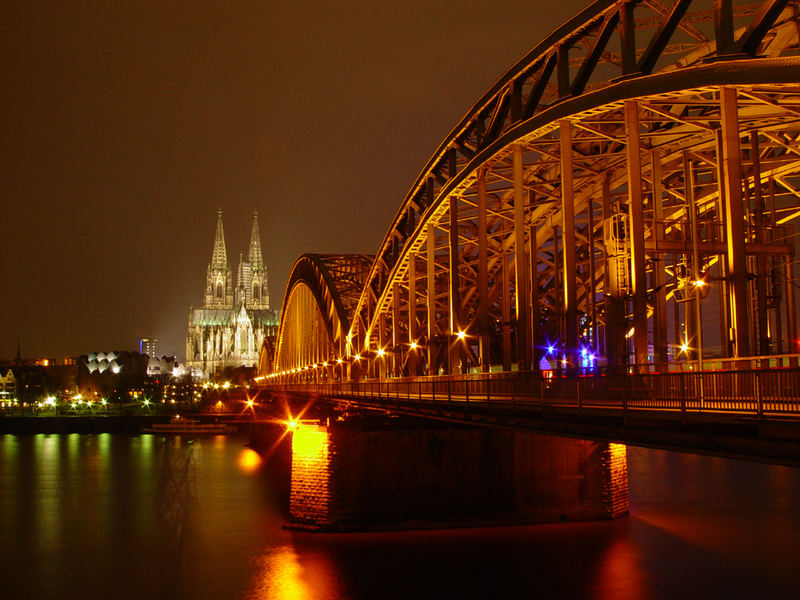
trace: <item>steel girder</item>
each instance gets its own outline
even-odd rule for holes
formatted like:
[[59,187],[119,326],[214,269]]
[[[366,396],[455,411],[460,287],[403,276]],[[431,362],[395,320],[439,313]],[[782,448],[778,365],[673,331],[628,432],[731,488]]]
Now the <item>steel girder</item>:
[[272,371],[284,371],[308,366],[343,354],[346,336],[350,328],[350,317],[363,288],[365,278],[374,257],[365,255],[340,255],[306,254],[297,260],[291,272],[284,295],[281,321],[276,341],[275,357],[272,367]]
[[[682,246],[691,245],[686,204],[686,161],[693,180],[698,169],[697,207],[707,222],[712,216],[722,226],[725,214],[709,212],[712,202],[724,200],[728,169],[714,175],[720,132],[734,115],[721,112],[723,89],[733,90],[739,137],[755,130],[760,146],[759,187],[777,187],[778,213],[794,185],[798,115],[797,2],[780,2],[735,6],[722,2],[701,13],[702,3],[680,1],[667,8],[656,2],[596,2],[546,39],[504,75],[470,111],[445,140],[414,183],[379,250],[353,318],[350,353],[389,348],[400,357],[412,342],[427,344],[428,374],[487,363],[476,354],[477,343],[453,350],[458,329],[471,331],[506,367],[526,360],[522,349],[549,340],[562,342],[569,364],[576,364],[581,345],[616,356],[627,354],[625,338],[635,320],[639,326],[635,362],[650,362],[653,336],[664,338],[664,330],[654,333],[654,294],[664,293],[670,300],[683,293],[675,275],[652,266],[671,246],[651,225],[656,209],[672,222],[685,221],[687,226],[667,225],[664,234],[682,235]],[[608,249],[604,245],[614,210],[637,227],[627,232],[626,251],[633,256],[634,281],[613,292],[621,306],[602,300],[612,292],[607,280]],[[753,238],[736,257],[736,273],[719,275],[726,298],[747,286],[749,255],[765,249],[763,240]],[[734,340],[720,341],[720,356],[753,354],[739,315]],[[480,186],[489,196],[485,275],[479,266]],[[517,302],[523,284],[531,284],[538,304],[527,325]],[[699,253],[691,267],[703,274],[721,258],[697,239]],[[476,331],[482,277],[488,287],[489,330]],[[611,318],[626,326],[610,349],[598,332]],[[527,281],[518,273],[515,249],[520,244],[533,267]],[[523,190],[514,191],[514,153],[522,154]],[[785,258],[794,250],[792,239],[767,250]],[[684,336],[690,316],[683,306],[678,319]],[[515,195],[523,205],[523,226],[514,215]],[[404,357],[396,374],[409,374]],[[784,316],[780,324],[791,329],[794,319]],[[571,155],[568,169],[563,154],[568,147]],[[654,168],[665,178],[654,181]],[[662,197],[654,202],[654,188]]]
[[797,0],[774,0],[753,4],[677,0],[668,6],[656,1],[596,1],[540,43],[499,79],[447,136],[416,179],[392,223],[366,276],[345,337],[345,356],[380,356],[366,371],[373,376],[451,373],[470,368],[535,369],[545,357],[555,369],[579,367],[583,354],[598,355],[612,368],[630,362],[665,368],[671,363],[704,360],[704,348],[718,358],[796,352],[792,220],[800,214],[800,69]]

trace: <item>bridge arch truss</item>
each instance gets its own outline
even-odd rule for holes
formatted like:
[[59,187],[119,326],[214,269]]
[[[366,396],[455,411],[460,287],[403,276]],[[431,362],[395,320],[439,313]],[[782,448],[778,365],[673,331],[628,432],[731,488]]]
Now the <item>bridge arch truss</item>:
[[[593,368],[663,370],[755,356],[779,356],[797,353],[794,258],[796,217],[800,216],[800,4],[792,0],[756,3],[636,0],[618,2],[603,0],[593,3],[545,39],[502,76],[443,141],[412,186],[363,278],[358,298],[337,319],[322,318],[333,340],[324,351],[291,359],[297,363],[342,360],[353,367],[340,376],[396,377],[477,371]],[[316,303],[323,315],[336,303],[317,296]],[[285,337],[294,317],[286,311],[280,327]],[[276,360],[276,374],[287,370]]]

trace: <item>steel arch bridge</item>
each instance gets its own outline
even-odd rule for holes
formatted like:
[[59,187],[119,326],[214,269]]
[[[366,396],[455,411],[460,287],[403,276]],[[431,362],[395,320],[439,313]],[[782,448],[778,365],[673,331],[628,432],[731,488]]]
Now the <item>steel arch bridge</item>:
[[724,365],[794,365],[798,348],[795,299],[795,219],[800,216],[800,1],[772,0],[758,3],[688,0],[601,0],[591,4],[542,41],[498,79],[443,140],[410,188],[374,257],[304,255],[295,265],[287,285],[274,357],[262,362],[260,376],[280,383],[391,378],[541,370],[567,375],[599,370],[633,373],[720,369]]

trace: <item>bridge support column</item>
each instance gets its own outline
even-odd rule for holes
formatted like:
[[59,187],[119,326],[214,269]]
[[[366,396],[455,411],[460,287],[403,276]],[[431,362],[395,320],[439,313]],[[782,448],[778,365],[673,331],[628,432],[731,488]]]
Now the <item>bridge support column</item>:
[[434,341],[436,333],[436,301],[435,278],[435,227],[430,222],[427,226],[427,250],[426,254],[427,274],[427,311],[428,365],[428,375],[436,375],[438,371],[436,348]]
[[647,284],[644,239],[643,199],[638,106],[635,101],[626,101],[624,107],[626,138],[627,178],[630,222],[633,308],[634,342],[635,361],[639,372],[645,372],[648,361],[647,298]]
[[521,145],[515,145],[513,152],[514,214],[514,230],[515,290],[516,334],[518,367],[519,371],[530,371],[530,350],[528,316],[530,309],[527,255],[525,249],[525,233],[524,214],[525,194],[523,184],[523,149]]
[[[664,254],[655,256],[652,285],[653,289],[654,324],[653,328],[654,338],[654,361],[657,371],[665,370],[668,360],[667,318],[664,261]],[[662,186],[662,170],[661,155],[658,150],[653,150],[650,155],[651,159],[651,170],[653,185],[652,193],[653,201],[653,219],[652,232],[654,247],[664,238]]]
[[449,209],[449,284],[448,288],[449,304],[449,318],[450,318],[447,347],[449,373],[454,374],[459,372],[462,368],[464,356],[461,340],[456,337],[461,329],[461,304],[459,290],[460,281],[459,276],[458,231],[458,201],[457,197],[451,197]]
[[290,502],[290,523],[296,527],[334,531],[404,527],[413,528],[462,524],[487,524],[616,519],[628,512],[626,446],[569,439],[525,432],[432,424],[415,421],[381,423],[374,420],[358,423],[336,422],[329,427],[301,426],[294,429]]
[[721,87],[720,95],[722,143],[724,171],[726,239],[727,243],[727,270],[730,280],[729,293],[730,299],[731,331],[734,344],[733,353],[734,357],[750,356],[749,328],[750,327],[747,295],[748,276],[745,249],[744,220],[742,202],[742,183],[741,154],[739,132],[737,92],[735,88]]
[[569,370],[577,368],[580,353],[578,346],[577,299],[576,249],[577,242],[575,238],[574,207],[573,169],[571,136],[571,125],[569,121],[560,121],[560,128],[561,206],[562,253],[563,257],[563,290],[565,322],[563,343]]
[[[693,279],[696,283],[701,277],[700,260],[698,246],[700,242],[699,237],[697,203],[695,197],[695,191],[696,183],[693,165],[687,154],[684,158],[684,166],[685,194],[691,232],[692,244],[692,267]],[[697,367],[700,372],[703,368],[703,329],[701,299],[701,288],[694,284],[694,312],[692,318],[686,317],[687,328],[692,334],[693,353],[697,361]],[[689,328],[689,323],[693,324]]]
[[529,229],[530,259],[530,298],[531,308],[530,315],[531,355],[532,365],[531,367],[533,371],[540,371],[540,361],[545,355],[544,351],[545,341],[539,326],[540,320],[539,290],[538,271],[538,258],[537,229],[534,224],[530,224]]
[[487,214],[486,181],[486,171],[482,168],[478,175],[478,274],[478,288],[479,300],[477,320],[478,326],[480,361],[481,372],[488,373],[491,359],[489,325],[488,270]]
[[508,259],[507,255],[503,250],[499,255],[502,262],[501,276],[502,280],[501,302],[502,318],[502,325],[501,329],[502,333],[503,371],[507,372],[511,371],[512,358],[511,339],[511,314],[510,291],[510,281]]
[[393,286],[392,313],[392,347],[391,352],[392,374],[395,377],[400,377],[402,374],[402,358],[400,336],[400,287],[399,282],[395,282]]
[[412,348],[412,344],[418,344],[418,339],[416,305],[416,255],[412,253],[409,260],[408,277],[408,341],[409,347],[407,359],[407,372],[409,376],[418,376],[419,354],[420,350],[416,347]]

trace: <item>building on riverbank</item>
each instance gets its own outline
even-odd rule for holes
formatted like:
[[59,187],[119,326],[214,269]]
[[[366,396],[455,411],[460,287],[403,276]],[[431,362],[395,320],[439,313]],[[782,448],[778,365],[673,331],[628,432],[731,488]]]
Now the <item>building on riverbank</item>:
[[186,345],[186,366],[199,376],[208,376],[228,367],[251,367],[256,365],[264,337],[275,335],[279,322],[279,311],[270,308],[267,270],[263,260],[257,211],[254,211],[247,261],[240,252],[235,288],[233,284],[233,273],[228,260],[222,220],[222,211],[219,210],[211,262],[208,267],[203,306],[199,308],[190,307]]

